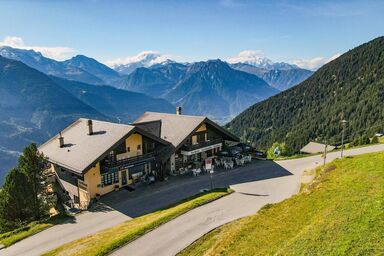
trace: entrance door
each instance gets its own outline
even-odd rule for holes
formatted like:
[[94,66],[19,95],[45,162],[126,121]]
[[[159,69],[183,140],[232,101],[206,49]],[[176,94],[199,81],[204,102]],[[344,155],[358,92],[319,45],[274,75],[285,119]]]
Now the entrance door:
[[127,185],[127,172],[128,171],[124,170],[121,172],[122,182],[122,186]]

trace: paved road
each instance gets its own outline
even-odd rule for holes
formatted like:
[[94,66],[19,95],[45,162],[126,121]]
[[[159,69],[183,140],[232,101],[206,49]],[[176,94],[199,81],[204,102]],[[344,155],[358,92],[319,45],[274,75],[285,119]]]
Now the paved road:
[[[173,255],[205,233],[218,226],[238,218],[255,213],[262,205],[280,201],[296,193],[299,187],[301,172],[305,169],[310,169],[323,162],[319,156],[277,162],[265,161],[258,161],[254,164],[227,172],[219,172],[214,175],[214,183],[216,187],[232,186],[237,192],[231,195],[194,210],[164,225],[117,251],[114,255]],[[197,193],[203,188],[209,188],[210,184],[209,176],[199,176],[201,177],[176,178],[147,187],[142,187],[133,192],[129,192],[125,190],[110,194],[103,199],[104,203],[91,211],[79,215],[72,221],[55,226],[19,242],[14,245],[0,251],[0,256],[32,255],[40,255],[63,244],[115,225],[124,221],[147,213],[170,204]],[[359,154],[384,150],[384,144],[349,151],[345,154]],[[328,161],[334,159],[337,155],[333,153],[329,155]]]
[[[121,255],[127,255],[144,256],[153,255],[164,256],[174,255],[206,233],[219,226],[236,219],[256,213],[262,206],[268,203],[275,203],[283,200],[298,192],[300,185],[301,176],[304,170],[311,169],[322,163],[323,159],[319,156],[315,156],[300,159],[281,161],[277,162],[278,165],[293,174],[275,178],[238,184],[231,186],[237,191],[233,194],[193,210],[163,225],[113,253],[114,256]],[[384,151],[384,145],[378,145],[370,147],[345,151],[345,155],[353,155],[378,151]],[[340,156],[340,152],[337,152],[328,154],[328,162]],[[270,169],[271,165],[264,168]]]

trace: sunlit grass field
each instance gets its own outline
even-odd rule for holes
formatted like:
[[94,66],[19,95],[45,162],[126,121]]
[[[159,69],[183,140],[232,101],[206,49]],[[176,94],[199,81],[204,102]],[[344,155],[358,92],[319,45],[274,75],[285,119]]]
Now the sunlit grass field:
[[255,215],[238,220],[223,226],[207,234],[180,253],[180,255],[384,255],[384,153],[373,153],[334,161],[318,172],[317,177],[298,194],[280,203],[266,206]]
[[45,254],[45,256],[72,255],[80,256],[99,255],[104,255],[132,240],[150,231],[164,223],[173,219],[190,210],[224,196],[232,192],[230,189],[224,188],[201,193],[195,196],[186,199],[176,204],[143,216],[135,218],[118,225],[77,240],[63,245]]

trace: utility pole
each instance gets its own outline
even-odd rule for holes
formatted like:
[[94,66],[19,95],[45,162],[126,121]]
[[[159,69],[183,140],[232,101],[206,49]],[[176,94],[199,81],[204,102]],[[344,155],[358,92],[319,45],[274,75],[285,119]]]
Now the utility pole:
[[211,168],[210,173],[210,182],[211,190],[213,190],[213,172],[214,172]]
[[326,162],[327,150],[327,140],[325,140],[324,155],[323,165],[325,166]]
[[342,132],[342,139],[341,154],[341,158],[343,158],[344,142],[345,130],[345,126],[347,122],[344,118],[341,122],[343,127]]

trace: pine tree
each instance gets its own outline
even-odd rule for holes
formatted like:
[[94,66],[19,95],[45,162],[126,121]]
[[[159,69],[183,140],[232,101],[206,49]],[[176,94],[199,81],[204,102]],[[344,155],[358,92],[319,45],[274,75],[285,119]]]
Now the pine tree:
[[23,155],[20,156],[19,161],[18,168],[25,174],[30,185],[29,187],[32,197],[31,206],[34,218],[39,219],[43,213],[41,208],[44,208],[42,204],[40,195],[45,191],[43,185],[44,183],[43,172],[47,163],[43,155],[39,153],[36,144],[33,143],[26,147],[23,152]]
[[0,231],[5,231],[17,227],[34,220],[38,220],[47,214],[48,205],[50,201],[45,191],[43,172],[46,166],[46,160],[43,155],[39,153],[35,144],[32,144],[24,149],[23,154],[19,159],[18,167],[11,170],[7,175],[4,183],[0,192]]
[[33,214],[30,206],[32,198],[30,191],[30,185],[28,182],[27,177],[25,173],[14,167],[7,175],[1,190],[0,195],[0,219],[4,220],[1,227],[2,231],[14,228],[19,226],[23,223],[30,221],[32,218]]

